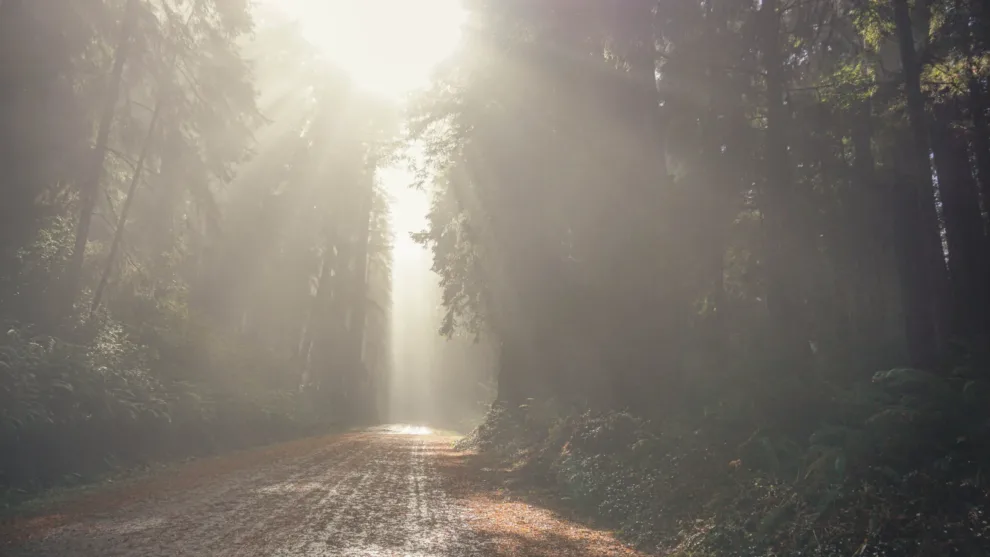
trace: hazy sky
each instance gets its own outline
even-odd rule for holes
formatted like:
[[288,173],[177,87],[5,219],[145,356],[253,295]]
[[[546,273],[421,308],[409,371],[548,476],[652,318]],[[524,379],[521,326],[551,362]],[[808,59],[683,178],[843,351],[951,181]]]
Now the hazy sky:
[[336,64],[346,69],[361,86],[380,94],[398,99],[409,91],[425,85],[433,68],[453,51],[459,41],[464,14],[459,0],[263,0],[282,9],[301,22],[304,34]]
[[[324,52],[331,62],[347,71],[358,85],[373,93],[401,102],[408,92],[428,85],[431,71],[457,48],[465,15],[459,0],[263,0],[287,13],[290,17],[299,21],[306,38]],[[409,238],[409,233],[425,229],[428,200],[424,194],[407,188],[413,178],[404,167],[380,169],[380,178],[393,197],[392,222],[396,245],[395,257],[422,258],[418,247]]]

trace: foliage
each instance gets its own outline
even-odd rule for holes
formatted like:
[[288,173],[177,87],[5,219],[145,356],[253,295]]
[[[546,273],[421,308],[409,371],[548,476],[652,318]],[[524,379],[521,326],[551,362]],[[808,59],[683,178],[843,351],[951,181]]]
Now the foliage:
[[[5,488],[33,488],[79,478],[85,479],[113,468],[155,460],[201,454],[282,439],[313,430],[324,419],[301,404],[301,395],[294,389],[275,390],[253,385],[245,378],[230,379],[246,372],[241,358],[213,357],[209,363],[213,371],[212,383],[194,382],[156,376],[152,371],[161,364],[146,346],[137,345],[127,337],[120,324],[106,319],[86,344],[71,344],[43,334],[34,334],[22,325],[7,323],[0,347],[0,389],[3,412],[0,416],[0,443],[4,457],[0,461],[0,484]],[[225,371],[229,377],[216,377]]]
[[[485,330],[500,344],[498,405],[473,440],[482,448],[522,455],[592,513],[609,517],[640,540],[658,540],[686,555],[729,554],[946,554],[952,545],[982,547],[984,531],[953,498],[982,510],[987,490],[975,481],[988,437],[982,393],[987,364],[958,366],[955,342],[966,340],[975,355],[990,326],[990,240],[985,201],[990,197],[990,104],[987,90],[988,14],[980,2],[767,1],[604,1],[478,2],[462,53],[450,62],[411,113],[411,139],[425,144],[424,185],[436,197],[428,227],[417,239],[431,249],[445,288],[446,329]],[[527,422],[530,401],[554,400],[562,409],[557,422]]]
[[622,412],[568,414],[527,426],[522,436],[519,425],[532,410],[496,408],[470,440],[477,448],[528,460],[523,469],[535,479],[550,482],[580,508],[617,526],[627,539],[642,546],[679,555],[716,555],[726,551],[755,556],[812,552],[816,555],[844,555],[866,548],[871,555],[921,554],[925,551],[985,551],[987,485],[982,467],[987,457],[986,435],[990,413],[973,395],[984,387],[970,379],[941,377],[909,368],[878,372],[872,380],[838,392],[830,419],[803,441],[760,430],[747,437],[730,415],[697,430],[671,421],[654,424]]
[[0,346],[0,488],[31,489],[148,461],[202,454],[299,435],[333,423],[375,419],[374,392],[385,365],[390,245],[388,202],[375,173],[389,153],[398,124],[394,108],[358,93],[348,78],[321,61],[297,29],[267,8],[230,0],[57,0],[57,7],[21,0],[0,1],[0,164],[0,319],[4,335]]

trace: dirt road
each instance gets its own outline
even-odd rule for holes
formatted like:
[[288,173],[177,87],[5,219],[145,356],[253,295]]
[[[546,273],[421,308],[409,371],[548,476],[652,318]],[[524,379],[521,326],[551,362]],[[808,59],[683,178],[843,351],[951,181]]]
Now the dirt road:
[[295,442],[191,463],[156,478],[82,497],[1,529],[0,554],[30,557],[46,555],[91,557],[130,556],[154,557],[163,556],[382,556],[639,555],[615,542],[609,535],[566,520],[544,508],[510,499],[486,487],[483,474],[452,449],[452,439],[417,429],[397,426]]

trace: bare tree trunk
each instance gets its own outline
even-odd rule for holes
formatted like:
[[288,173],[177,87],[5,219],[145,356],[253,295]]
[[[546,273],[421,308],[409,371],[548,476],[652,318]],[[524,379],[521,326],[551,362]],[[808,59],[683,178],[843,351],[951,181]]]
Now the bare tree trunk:
[[154,136],[164,100],[160,95],[156,104],[134,171],[125,200],[121,209],[110,250],[98,285],[95,291],[90,311],[94,313],[99,306],[113,268],[113,264],[121,245],[125,228],[127,217],[138,187]]
[[952,104],[937,107],[932,129],[934,161],[937,173],[948,247],[948,267],[951,284],[952,312],[952,332],[965,338],[985,330],[988,306],[986,295],[989,291],[986,255],[988,251],[984,234],[984,225],[979,206],[979,194],[970,163],[968,143],[963,135],[953,127],[955,117],[960,115]]
[[[969,97],[969,110],[974,126],[972,144],[976,166],[976,178],[983,211],[983,237],[984,251],[981,256],[979,283],[982,290],[981,295],[985,303],[980,318],[980,324],[984,331],[990,331],[990,219],[990,167],[990,126],[987,115],[988,107],[987,93],[982,81],[972,70],[971,36],[967,35],[963,43],[967,60]],[[990,23],[990,17],[984,17],[985,23]]]
[[109,138],[122,85],[123,70],[129,55],[133,28],[137,21],[138,0],[128,0],[126,5],[117,45],[114,56],[114,62],[109,81],[106,101],[102,112],[91,162],[83,179],[80,184],[81,204],[73,251],[66,270],[64,288],[62,294],[64,298],[59,310],[63,315],[69,312],[78,294],[87,243],[93,215],[103,173]]
[[[987,116],[988,106],[987,93],[979,76],[972,71],[974,64],[971,51],[971,40],[968,36],[963,42],[964,51],[967,61],[969,108],[973,122],[974,131],[972,143],[977,169],[977,177],[983,204],[983,210],[990,213],[990,127]],[[986,23],[990,24],[990,17]],[[990,258],[990,253],[986,254]]]
[[361,194],[361,203],[356,220],[358,228],[353,251],[354,264],[349,295],[351,304],[351,318],[349,334],[349,371],[356,380],[361,418],[370,418],[366,410],[374,407],[368,367],[364,361],[364,348],[367,323],[366,323],[368,304],[368,261],[372,206],[374,191],[374,176],[370,175],[365,177],[368,182],[365,189]]
[[914,365],[921,367],[933,367],[945,343],[945,300],[947,280],[941,245],[932,178],[928,129],[925,112],[925,100],[920,86],[921,66],[917,58],[909,6],[907,0],[893,0],[894,17],[904,75],[909,120],[912,134],[912,148],[907,162],[910,166],[911,190],[899,192],[903,199],[898,209],[905,212],[903,226],[899,227],[900,233],[905,236],[900,244],[904,259],[905,305],[908,343]]
[[888,182],[879,182],[871,139],[874,135],[872,102],[868,100],[858,104],[849,112],[851,137],[853,146],[851,224],[844,233],[846,245],[853,261],[851,323],[851,339],[855,347],[856,366],[851,371],[868,369],[872,371],[889,363],[883,359],[876,359],[877,345],[887,339],[889,305],[886,293],[895,265],[890,247],[893,229],[891,217],[891,191]]
[[810,356],[809,337],[801,289],[803,268],[812,248],[806,241],[809,223],[802,222],[792,180],[786,133],[789,118],[784,101],[785,76],[781,48],[779,4],[777,0],[766,0],[761,10],[763,39],[762,62],[766,75],[766,98],[767,108],[764,162],[766,183],[764,195],[765,217],[767,225],[767,307],[782,354],[782,368],[801,367]]
[[332,247],[326,249],[322,259],[317,285],[317,289],[310,306],[305,325],[300,351],[303,367],[300,383],[300,389],[304,388],[313,381],[313,360],[314,340],[317,334],[322,331],[321,320],[325,318],[324,313],[328,304],[327,299],[330,289],[331,273],[333,256]]

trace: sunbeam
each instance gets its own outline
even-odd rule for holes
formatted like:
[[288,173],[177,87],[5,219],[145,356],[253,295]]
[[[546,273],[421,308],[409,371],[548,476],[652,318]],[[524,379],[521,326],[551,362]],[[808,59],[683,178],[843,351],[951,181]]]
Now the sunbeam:
[[436,65],[451,54],[458,44],[465,14],[457,0],[279,0],[277,4],[291,16],[298,19],[304,35],[329,58],[330,62],[346,71],[360,87],[387,98],[398,99],[411,91],[424,87]]
[[677,555],[990,555],[990,484],[984,478],[990,447],[990,0],[932,2],[828,0],[0,0],[0,508],[0,555],[40,555],[312,555],[561,555],[641,557],[596,523],[645,551]]

